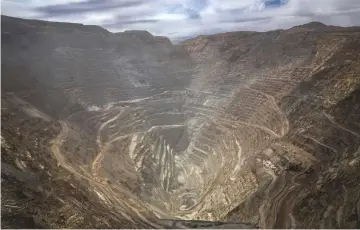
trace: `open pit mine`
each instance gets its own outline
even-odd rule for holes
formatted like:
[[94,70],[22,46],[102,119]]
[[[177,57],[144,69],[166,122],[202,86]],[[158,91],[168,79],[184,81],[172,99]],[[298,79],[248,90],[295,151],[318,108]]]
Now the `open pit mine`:
[[3,227],[14,228],[173,228],[219,227],[254,228],[360,228],[360,28],[329,26],[315,22],[283,30],[264,32],[233,32],[197,37],[173,45],[167,37],[154,36],[146,31],[130,31],[112,33],[98,26],[30,20],[1,16],[1,214]]

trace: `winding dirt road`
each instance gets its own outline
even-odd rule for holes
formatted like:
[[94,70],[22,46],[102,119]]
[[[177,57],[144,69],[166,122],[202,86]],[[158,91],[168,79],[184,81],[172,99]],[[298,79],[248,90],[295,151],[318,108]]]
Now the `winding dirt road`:
[[[103,202],[107,205],[117,210],[116,215],[126,219],[133,222],[139,224],[139,220],[141,220],[145,226],[150,226],[159,228],[161,227],[150,221],[144,216],[144,212],[150,214],[144,206],[138,202],[137,197],[133,194],[123,189],[105,184],[100,181],[102,181],[97,172],[106,151],[101,151],[95,159],[92,165],[95,169],[93,175],[89,175],[80,173],[74,167],[67,162],[66,157],[61,151],[61,148],[68,135],[69,129],[68,125],[63,121],[59,121],[61,126],[61,131],[55,139],[51,141],[51,149],[55,159],[57,160],[59,166],[63,167],[71,173],[79,178],[87,180],[90,184],[89,191],[94,191]],[[104,127],[112,121],[116,119],[117,114],[116,116],[106,122],[102,127]],[[135,222],[134,219],[138,221]]]

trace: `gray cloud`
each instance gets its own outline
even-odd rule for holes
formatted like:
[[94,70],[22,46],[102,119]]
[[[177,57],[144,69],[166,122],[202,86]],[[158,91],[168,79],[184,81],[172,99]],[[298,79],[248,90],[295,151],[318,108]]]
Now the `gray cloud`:
[[237,18],[225,20],[221,20],[218,22],[223,23],[237,23],[252,22],[256,22],[269,20],[272,18],[268,16],[264,16],[262,17],[246,18]]
[[326,24],[345,26],[351,26],[360,25],[360,0],[120,0],[54,0],[50,1],[44,0],[25,0],[28,4],[12,0],[2,0],[2,12],[6,15],[47,20],[99,25],[114,32],[120,32],[126,30],[147,30],[156,35],[168,36],[172,39],[187,38],[198,35],[241,30],[263,31],[277,29],[283,29],[313,21],[320,21]]
[[142,0],[125,0],[127,1],[122,0],[121,2],[112,0],[86,0],[88,1],[71,3],[49,5],[35,8],[35,10],[47,16],[59,16],[63,15],[67,16],[73,14],[96,12],[112,9],[113,10],[119,8],[124,8],[136,6],[143,4],[145,2]]

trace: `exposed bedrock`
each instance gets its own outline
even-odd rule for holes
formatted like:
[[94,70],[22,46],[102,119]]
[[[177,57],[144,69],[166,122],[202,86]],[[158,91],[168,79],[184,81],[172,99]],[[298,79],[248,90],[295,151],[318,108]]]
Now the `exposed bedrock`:
[[[37,215],[17,210],[16,217],[31,218],[36,226],[55,227],[93,227],[92,223],[86,221],[86,215],[99,215],[98,227],[164,227],[165,222],[158,219],[176,219],[239,222],[246,222],[262,228],[348,228],[359,227],[360,133],[360,29],[320,26],[316,23],[267,33],[249,32],[236,32],[193,38],[175,46],[166,38],[153,36],[146,31],[129,31],[122,33],[111,33],[99,27],[25,20],[2,16],[2,142],[5,182],[2,187],[24,186],[33,192],[36,199],[44,195],[61,207],[50,214],[41,205]],[[51,222],[62,212],[73,218],[65,222]],[[77,206],[78,213],[68,214],[79,202],[89,202],[87,211]],[[5,209],[6,218],[15,218],[13,208]],[[38,187],[26,187],[28,179],[38,181]],[[20,185],[14,185],[7,181],[12,178],[21,181]],[[24,171],[34,173],[34,179],[23,176]],[[62,182],[69,187],[68,191],[59,189]],[[52,184],[54,192],[47,192],[47,183]],[[72,186],[78,190],[70,195],[66,195]],[[39,154],[39,145],[47,156]],[[86,201],[80,201],[79,191]],[[90,213],[96,208],[102,213]],[[39,216],[53,216],[47,220]]]

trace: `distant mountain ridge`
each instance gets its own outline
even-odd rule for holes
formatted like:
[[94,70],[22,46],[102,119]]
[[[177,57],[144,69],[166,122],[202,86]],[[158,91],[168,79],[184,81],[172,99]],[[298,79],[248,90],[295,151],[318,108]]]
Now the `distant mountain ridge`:
[[300,29],[308,29],[318,31],[330,31],[339,30],[343,30],[352,31],[350,30],[356,31],[360,30],[360,28],[359,26],[345,27],[329,25],[324,24],[320,22],[311,22],[305,24],[292,27],[291,30]]

